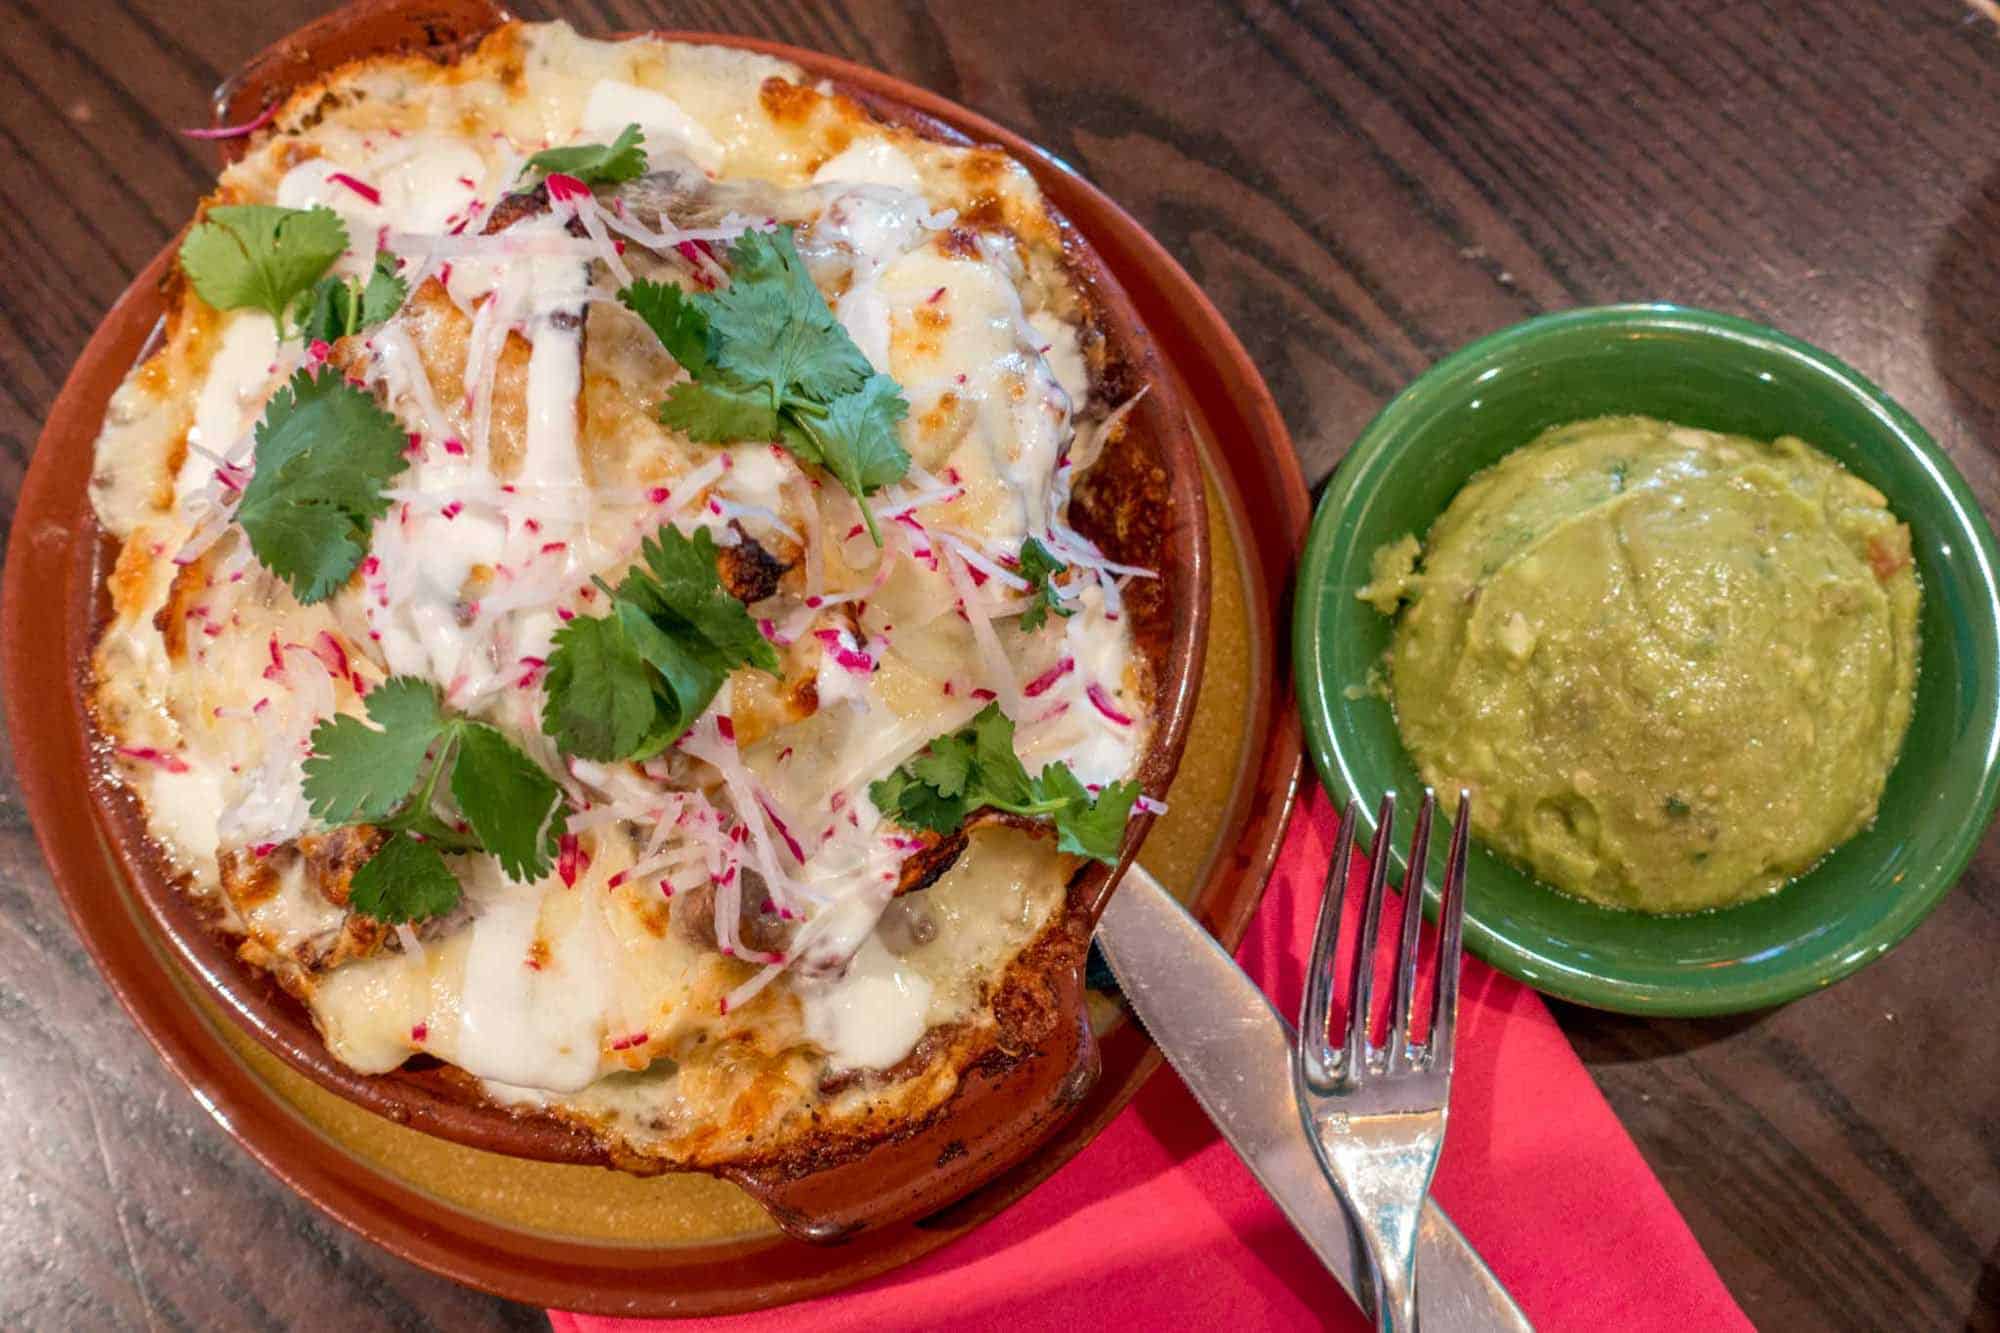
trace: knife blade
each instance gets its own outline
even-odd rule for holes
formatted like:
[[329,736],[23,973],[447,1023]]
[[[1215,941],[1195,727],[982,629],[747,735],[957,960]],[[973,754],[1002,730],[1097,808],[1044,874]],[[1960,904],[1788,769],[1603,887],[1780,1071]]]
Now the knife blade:
[[[1340,1201],[1319,1166],[1299,1114],[1289,1068],[1294,1029],[1216,941],[1146,870],[1134,864],[1110,898],[1094,935],[1134,1012],[1216,1126],[1351,1298],[1367,1280]],[[1532,1333],[1532,1324],[1435,1201],[1428,1201],[1419,1227],[1419,1316],[1427,1330],[1521,1330]]]

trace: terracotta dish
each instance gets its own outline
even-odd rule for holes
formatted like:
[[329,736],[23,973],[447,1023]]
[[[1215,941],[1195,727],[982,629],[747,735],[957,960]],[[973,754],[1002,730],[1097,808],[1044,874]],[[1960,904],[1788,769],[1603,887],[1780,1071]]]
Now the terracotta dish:
[[[1078,1107],[1034,1152],[947,1208],[824,1248],[719,1219],[681,1219],[690,1198],[708,1196],[712,1183],[696,1176],[616,1181],[630,1208],[599,1233],[549,1227],[547,1197],[590,1197],[600,1170],[498,1158],[377,1120],[249,1043],[253,1025],[188,996],[218,992],[187,969],[185,952],[162,948],[158,927],[102,847],[89,801],[78,799],[86,755],[70,662],[40,649],[52,635],[71,635],[63,584],[71,567],[71,531],[85,510],[90,444],[111,389],[139,354],[160,315],[161,257],[107,314],[51,411],[21,497],[6,573],[4,633],[0,633],[8,719],[26,805],[79,938],[135,1022],[231,1138],[328,1217],[406,1260],[465,1284],[519,1301],[616,1315],[719,1315],[821,1295],[908,1262],[970,1233],[1038,1185],[1093,1140],[1162,1063],[1141,1029],[1115,1017],[1098,1031],[1102,1073]],[[1131,217],[1063,164],[1002,127],[906,82],[810,52],[740,39],[706,38],[766,51],[851,87],[896,100],[1028,164],[1049,200],[1069,216],[1120,280],[1187,394],[1212,472],[1211,524],[1237,538],[1217,555],[1218,663],[1201,690],[1213,718],[1196,731],[1174,792],[1174,810],[1148,842],[1146,861],[1184,889],[1203,926],[1233,948],[1254,911],[1299,779],[1301,736],[1288,679],[1288,592],[1308,517],[1308,496],[1280,415],[1242,346],[1195,282]],[[490,23],[482,11],[437,14],[437,22]],[[1241,579],[1240,611],[1224,613],[1224,591]],[[534,1195],[533,1215],[501,1202]],[[408,1154],[419,1148],[429,1164],[413,1171]]]
[[[1020,1161],[1084,1098],[1100,1068],[1084,1001],[1081,967],[1091,924],[1152,820],[1141,814],[1130,823],[1118,867],[1092,865],[1070,879],[1060,928],[1044,937],[1031,968],[1011,968],[993,1004],[1010,1015],[998,1042],[969,1061],[949,1100],[932,1112],[874,1135],[717,1170],[752,1193],[793,1236],[824,1241],[940,1207]],[[1179,388],[1111,272],[1058,214],[1067,264],[1081,284],[1108,353],[1105,379],[1128,389],[1151,386],[1077,492],[1074,521],[1115,560],[1158,570],[1161,578],[1131,603],[1134,640],[1155,681],[1154,728],[1136,771],[1146,791],[1163,795],[1173,772],[1200,677],[1209,578],[1201,474]],[[389,1074],[362,1076],[331,1057],[303,1008],[260,974],[251,973],[171,882],[135,801],[95,763],[83,767],[96,822],[113,858],[170,948],[244,1027],[286,1063],[337,1094],[415,1129],[495,1152],[555,1162],[610,1164],[624,1159],[602,1137],[552,1116],[503,1107],[422,1056]],[[368,3],[329,16],[262,55],[218,95],[218,121],[243,122],[342,61],[389,52],[419,53],[445,64],[505,16],[485,5]],[[63,656],[81,667],[105,615],[109,544],[83,504],[65,516],[67,551]],[[88,403],[101,404],[138,348],[100,336],[77,371],[85,386],[51,422],[42,461],[60,451],[67,476],[79,479],[88,461],[77,456],[96,427]],[[943,142],[966,142],[926,110],[890,95],[881,80],[851,82],[832,68],[830,82],[878,118]],[[64,713],[100,761],[104,754],[74,677]],[[171,252],[158,258],[121,305],[153,295],[172,262]],[[10,706],[18,711],[22,694],[10,653]],[[48,529],[22,522],[22,541],[46,540]],[[808,62],[814,73],[828,74],[828,62]],[[19,610],[10,590],[9,621]]]

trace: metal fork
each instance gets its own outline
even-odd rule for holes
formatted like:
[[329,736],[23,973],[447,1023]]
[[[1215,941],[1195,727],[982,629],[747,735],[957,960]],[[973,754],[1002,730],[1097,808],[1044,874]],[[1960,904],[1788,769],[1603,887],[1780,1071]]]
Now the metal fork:
[[1322,1167],[1342,1200],[1354,1238],[1370,1259],[1364,1302],[1381,1330],[1405,1333],[1417,1331],[1415,1262],[1419,1221],[1445,1133],[1460,967],[1470,795],[1461,791],[1441,892],[1439,954],[1429,1032],[1420,1043],[1411,1023],[1418,972],[1422,893],[1436,798],[1426,787],[1404,878],[1405,908],[1396,960],[1393,1005],[1384,1046],[1372,1044],[1374,962],[1385,894],[1389,841],[1397,807],[1394,793],[1385,794],[1379,809],[1359,941],[1350,966],[1345,1029],[1336,1045],[1329,1030],[1342,906],[1361,805],[1350,800],[1341,818],[1336,855],[1322,896],[1292,1066],[1300,1113]]

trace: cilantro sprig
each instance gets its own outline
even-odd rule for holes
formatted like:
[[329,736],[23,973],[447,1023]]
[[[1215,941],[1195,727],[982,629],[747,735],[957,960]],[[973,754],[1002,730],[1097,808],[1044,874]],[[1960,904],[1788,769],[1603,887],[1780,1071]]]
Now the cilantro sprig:
[[614,590],[599,582],[612,597],[608,615],[572,619],[556,633],[545,680],[544,729],[570,754],[603,761],[648,758],[672,743],[703,713],[731,671],[744,662],[776,674],[779,659],[744,608],[720,583],[715,542],[705,528],[689,539],[669,524],[642,546],[643,564],[634,567]]
[[521,173],[523,180],[536,181],[549,174],[568,174],[587,185],[616,184],[637,178],[648,170],[648,161],[643,149],[643,135],[637,122],[627,125],[610,144],[583,144],[543,150],[529,158]]
[[730,283],[714,293],[689,293],[675,286],[640,279],[619,292],[620,300],[650,326],[690,379],[675,386],[660,407],[660,420],[699,443],[778,441],[803,462],[823,468],[854,496],[877,546],[882,537],[863,497],[906,474],[910,461],[896,430],[909,408],[895,379],[877,372],[835,317],[804,267],[789,227],[744,233],[729,250]]
[[885,815],[906,827],[943,833],[957,829],[970,814],[984,807],[1053,822],[1061,850],[1114,865],[1138,790],[1137,781],[1125,780],[1107,785],[1093,798],[1069,768],[1056,762],[1045,766],[1040,776],[1030,776],[1014,750],[1014,723],[994,704],[988,704],[964,729],[934,738],[922,751],[870,787],[870,798]]
[[[349,904],[356,912],[387,922],[408,922],[448,913],[459,901],[460,887],[443,856],[481,851],[494,855],[509,878],[526,882],[548,873],[568,816],[559,786],[528,756],[491,725],[447,714],[436,686],[417,677],[392,677],[364,698],[368,721],[343,714],[320,723],[311,734],[303,785],[313,816],[331,825],[367,823],[390,834],[353,876]],[[438,810],[441,789],[447,790],[463,823],[445,818]]]
[[252,308],[266,311],[284,332],[288,310],[307,293],[348,246],[347,230],[337,213],[323,206],[301,209],[253,204],[214,206],[183,240],[179,253],[179,265],[199,296],[217,310]]
[[399,311],[408,296],[408,284],[398,274],[396,256],[386,250],[377,252],[372,271],[365,285],[358,279],[323,276],[312,290],[310,302],[300,324],[300,336],[308,342],[316,340],[330,342],[387,321]]
[[1023,630],[1033,631],[1040,628],[1051,612],[1066,619],[1074,614],[1074,610],[1062,601],[1052,582],[1053,576],[1068,569],[1068,565],[1055,557],[1037,538],[1030,536],[1023,541],[1019,554],[1018,572],[1031,586],[1031,601],[1020,617],[1019,624]]
[[302,604],[326,600],[345,582],[363,556],[373,524],[390,506],[384,490],[390,479],[408,467],[406,432],[394,416],[380,408],[368,393],[346,382],[332,366],[316,373],[302,369],[273,396],[255,430],[255,469],[234,512],[260,562],[287,582]]

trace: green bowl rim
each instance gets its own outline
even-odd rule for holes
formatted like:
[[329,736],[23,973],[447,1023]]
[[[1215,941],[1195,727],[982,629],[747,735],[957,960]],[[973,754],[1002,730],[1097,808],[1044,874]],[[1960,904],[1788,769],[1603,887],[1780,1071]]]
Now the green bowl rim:
[[[1971,538],[1976,559],[1955,558],[1988,593],[1982,604],[1990,609],[2000,602],[1995,576],[2000,550],[1979,502],[1952,461],[1913,416],[1874,383],[1833,355],[1791,335],[1737,316],[1669,303],[1627,303],[1544,314],[1483,336],[1428,368],[1376,414],[1343,457],[1321,495],[1299,568],[1294,611],[1294,664],[1309,750],[1322,781],[1339,804],[1362,795],[1340,760],[1324,663],[1325,583],[1341,515],[1355,499],[1356,482],[1396,440],[1404,422],[1466,368],[1496,354],[1579,328],[1663,329],[1714,337],[1777,352],[1811,370],[1828,388],[1859,403],[1913,454]],[[1610,1011],[1657,1016],[1715,1016],[1772,1007],[1826,987],[1878,959],[1911,933],[1956,883],[1975,854],[2000,802],[2000,757],[1990,744],[1976,804],[1980,815],[1959,828],[1940,870],[1904,893],[1895,910],[1863,937],[1819,946],[1783,972],[1749,974],[1739,981],[1704,980],[1700,989],[1628,980],[1557,966],[1514,938],[1495,932],[1468,910],[1464,940],[1476,956],[1546,995]],[[1376,815],[1364,797],[1356,837],[1372,832]],[[1438,887],[1426,880],[1425,913],[1436,917]],[[1392,862],[1400,875],[1405,859],[1392,841]],[[1992,677],[1995,664],[1985,663],[1982,674]]]

